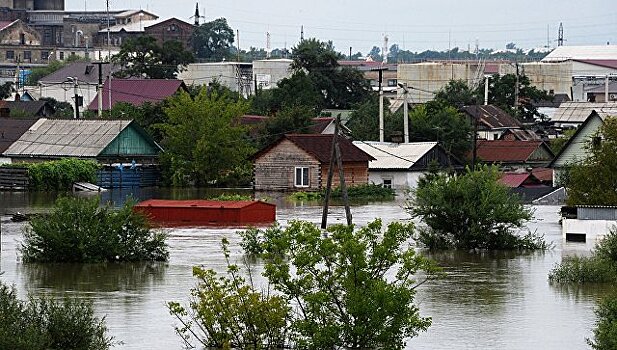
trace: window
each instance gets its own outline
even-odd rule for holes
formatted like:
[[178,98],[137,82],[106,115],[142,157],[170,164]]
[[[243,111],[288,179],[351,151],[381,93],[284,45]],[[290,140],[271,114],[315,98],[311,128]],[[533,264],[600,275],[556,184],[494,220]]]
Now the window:
[[383,179],[383,187],[386,188],[390,188],[391,190],[392,186],[392,179]]
[[31,51],[24,51],[24,60],[29,60],[27,61],[32,60],[30,59],[32,58]]
[[41,51],[41,60],[47,60],[49,59],[49,55],[50,55],[49,51]]
[[60,60],[64,60],[65,58],[65,54],[64,52],[60,52],[59,57]]
[[25,35],[24,33],[20,33],[20,43],[21,45],[25,45]]
[[6,51],[6,58],[7,60],[11,60],[15,58],[15,52],[13,50],[10,50]]
[[397,79],[388,79],[387,84],[388,87],[396,87],[397,85]]
[[296,167],[295,170],[295,187],[309,187],[309,168],[307,167]]

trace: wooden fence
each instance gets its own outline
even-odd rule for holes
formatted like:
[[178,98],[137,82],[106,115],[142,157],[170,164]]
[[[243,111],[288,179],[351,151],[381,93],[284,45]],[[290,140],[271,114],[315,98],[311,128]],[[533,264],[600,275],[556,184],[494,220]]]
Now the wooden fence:
[[0,189],[11,190],[28,190],[29,186],[28,168],[6,167],[0,167]]

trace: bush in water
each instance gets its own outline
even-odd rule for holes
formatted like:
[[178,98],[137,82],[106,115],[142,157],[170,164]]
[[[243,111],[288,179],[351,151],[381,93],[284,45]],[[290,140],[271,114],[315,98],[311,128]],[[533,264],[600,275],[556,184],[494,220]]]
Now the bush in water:
[[49,215],[33,218],[28,226],[24,228],[24,241],[21,246],[24,262],[95,262],[118,261],[165,261],[168,257],[167,246],[165,242],[166,236],[163,232],[151,229],[145,216],[132,210],[134,203],[129,201],[122,208],[115,210],[108,204],[100,207],[98,198],[91,199],[63,197],[57,200],[54,207]]
[[588,342],[594,350],[612,350],[617,349],[617,295],[613,294],[602,300],[595,311],[597,317],[596,326],[594,330],[594,337],[593,341],[588,339]]
[[15,290],[5,285],[0,282],[0,349],[27,350],[105,350],[110,348],[114,343],[112,338],[107,336],[107,328],[103,319],[99,319],[94,316],[92,302],[68,298],[57,300],[50,297],[35,298],[31,296],[26,302],[17,299]]
[[600,283],[617,282],[617,229],[612,229],[596,246],[590,257],[565,257],[561,263],[553,268],[549,274],[549,281],[557,283]]

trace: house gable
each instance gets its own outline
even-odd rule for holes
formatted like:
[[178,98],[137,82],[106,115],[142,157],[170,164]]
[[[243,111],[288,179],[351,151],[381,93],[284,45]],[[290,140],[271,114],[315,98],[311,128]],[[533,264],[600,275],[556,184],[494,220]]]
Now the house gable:
[[124,128],[103,150],[97,157],[120,157],[124,156],[149,157],[157,156],[161,152],[161,148],[148,136],[137,128],[133,122],[128,127]]
[[562,168],[569,164],[579,163],[587,158],[587,153],[586,146],[591,137],[600,129],[603,124],[603,120],[597,113],[592,112],[585,122],[580,126],[572,137],[567,142],[551,164],[550,167],[555,168]]

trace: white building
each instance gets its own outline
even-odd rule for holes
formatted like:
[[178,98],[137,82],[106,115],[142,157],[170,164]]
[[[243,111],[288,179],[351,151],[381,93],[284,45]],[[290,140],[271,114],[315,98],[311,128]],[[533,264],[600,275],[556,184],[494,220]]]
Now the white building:
[[259,60],[253,61],[253,80],[256,84],[257,88],[265,90],[276,88],[279,81],[285,78],[290,77],[292,73],[290,67],[293,60],[289,59],[270,59],[268,60]]
[[215,62],[211,63],[193,63],[188,65],[182,72],[178,73],[177,78],[183,80],[187,86],[194,85],[208,85],[211,83],[216,82],[226,87],[235,92],[239,92],[245,97],[250,96],[253,92],[254,81],[253,78],[252,63],[240,62]]
[[435,142],[399,143],[393,143],[365,141],[354,141],[354,145],[358,147],[376,159],[369,162],[369,183],[380,184],[386,187],[402,190],[415,188],[421,176],[425,175],[430,166],[433,162],[441,168],[458,168],[462,166],[459,161],[448,156],[444,149]]

